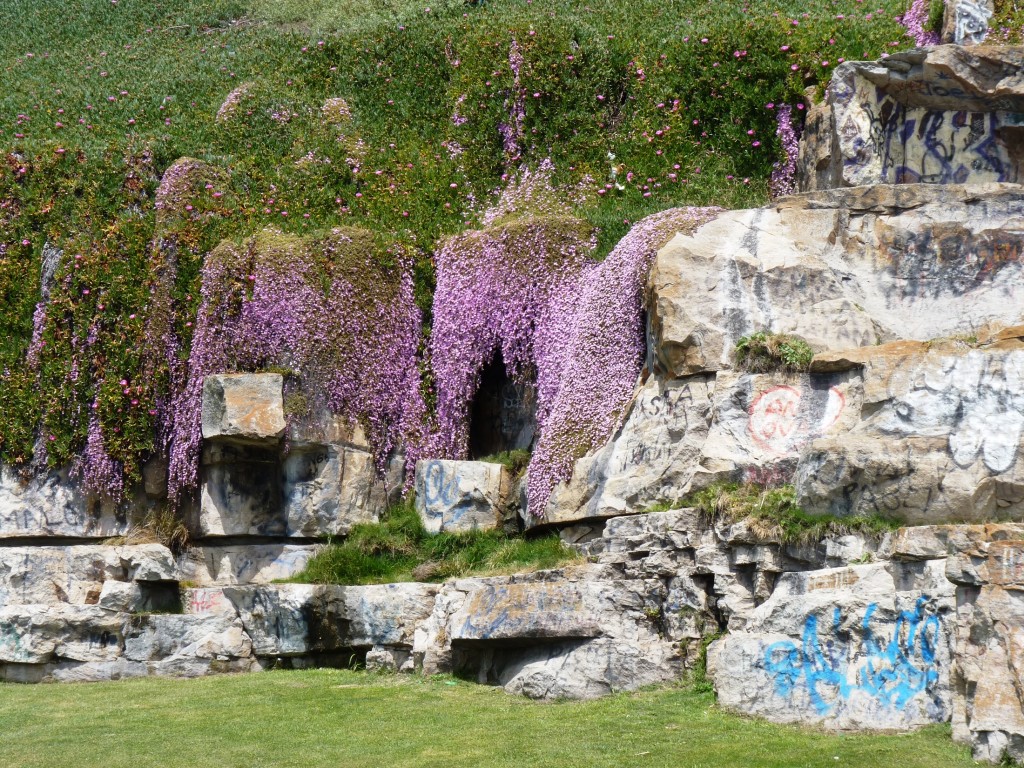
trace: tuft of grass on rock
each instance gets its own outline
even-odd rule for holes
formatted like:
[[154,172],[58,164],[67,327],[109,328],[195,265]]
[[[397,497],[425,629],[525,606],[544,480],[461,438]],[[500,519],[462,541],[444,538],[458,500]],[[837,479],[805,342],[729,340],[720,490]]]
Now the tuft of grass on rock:
[[810,514],[797,505],[794,486],[790,485],[766,487],[757,483],[717,483],[690,494],[680,500],[659,502],[644,509],[644,513],[664,512],[676,509],[695,508],[706,525],[746,523],[754,535],[766,542],[805,544],[818,542],[827,537],[858,533],[876,537],[901,527],[901,522],[877,515],[836,516]]
[[432,534],[426,531],[411,500],[388,510],[379,524],[357,524],[344,542],[330,544],[312,558],[301,573],[291,578],[291,582],[351,585],[411,581],[435,582],[468,575],[487,575],[545,569],[582,560],[580,555],[562,543],[556,533],[532,538],[511,537],[500,531],[478,531]]
[[808,370],[814,355],[812,348],[801,338],[785,334],[775,334],[762,331],[740,338],[735,345],[736,360],[739,367],[750,372],[788,371],[795,372],[803,372]]
[[513,449],[515,450],[505,451],[483,457],[479,461],[484,462],[501,464],[508,469],[515,480],[521,477],[526,470],[530,462],[531,456],[531,451],[524,449]]
[[830,515],[813,515],[800,508],[796,503],[794,486],[784,485],[768,488],[752,483],[723,483],[713,485],[691,495],[676,507],[695,507],[708,524],[746,522],[753,533],[762,540],[798,544],[818,542],[827,537],[858,533],[876,536],[901,527],[898,521],[876,515],[868,516],[863,515],[842,517]]

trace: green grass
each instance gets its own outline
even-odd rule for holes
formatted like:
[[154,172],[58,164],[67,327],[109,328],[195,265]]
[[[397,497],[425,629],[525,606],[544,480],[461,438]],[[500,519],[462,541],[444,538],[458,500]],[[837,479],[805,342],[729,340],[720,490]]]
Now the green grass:
[[580,555],[562,543],[556,533],[529,538],[510,537],[498,530],[432,534],[427,533],[412,503],[408,502],[387,511],[379,524],[361,524],[354,526],[344,543],[329,545],[310,560],[303,571],[288,580],[293,582],[331,584],[361,584],[418,581],[434,582],[467,575],[489,575],[551,568],[580,560]]
[[500,464],[507,468],[514,478],[517,479],[525,472],[529,464],[531,458],[531,454],[529,450],[521,449],[516,449],[508,451],[504,451],[481,458],[479,461]]
[[864,515],[841,517],[826,514],[811,515],[796,505],[795,490],[792,485],[765,487],[752,483],[717,483],[677,501],[666,501],[650,506],[644,512],[660,512],[689,507],[696,508],[708,524],[720,521],[731,523],[746,521],[754,534],[763,540],[797,544],[818,542],[827,536],[837,536],[855,533],[877,536],[896,529],[902,525],[897,521],[877,515]]
[[502,690],[441,678],[428,679],[328,670],[216,677],[189,681],[156,679],[115,683],[21,686],[0,683],[0,765],[22,768],[146,768],[366,767],[413,768],[589,768],[634,766],[674,768],[810,768],[900,766],[904,768],[948,768],[973,765],[966,749],[952,744],[949,727],[935,727],[907,735],[837,735],[743,719],[717,710],[710,695],[672,688],[617,695],[590,702],[535,703],[505,694]]
[[782,371],[804,372],[808,370],[814,355],[812,348],[800,337],[784,334],[775,334],[762,331],[739,338],[734,346],[738,366],[745,370],[753,372]]

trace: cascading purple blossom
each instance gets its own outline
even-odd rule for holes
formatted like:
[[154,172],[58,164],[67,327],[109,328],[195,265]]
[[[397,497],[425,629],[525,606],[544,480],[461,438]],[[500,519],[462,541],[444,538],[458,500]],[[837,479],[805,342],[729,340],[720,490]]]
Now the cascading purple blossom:
[[624,238],[603,263],[588,259],[592,243],[585,225],[567,216],[530,216],[519,198],[530,197],[536,205],[539,174],[501,202],[501,213],[518,212],[518,217],[499,219],[485,230],[467,233],[446,242],[437,256],[438,277],[430,358],[437,387],[437,423],[428,454],[453,458],[464,458],[468,445],[469,411],[484,366],[500,352],[508,373],[514,378],[536,375],[539,437],[529,468],[529,509],[540,517],[555,486],[570,475],[575,460],[611,436],[634,389],[645,355],[642,296],[643,284],[657,249],[678,231],[689,232],[718,213],[720,208],[678,208],[644,219]]
[[534,345],[536,329],[544,325],[555,297],[569,289],[587,264],[587,255],[593,247],[588,226],[571,218],[552,216],[518,220],[462,235],[446,242],[436,256],[438,280],[434,301],[434,321],[430,343],[430,358],[437,388],[437,426],[430,452],[454,458],[464,457],[467,448],[469,407],[479,385],[481,370],[500,352],[508,373],[514,378],[529,375],[536,360]]
[[124,472],[121,463],[111,458],[107,452],[100,423],[96,413],[96,403],[90,418],[85,449],[82,455],[77,458],[72,468],[72,476],[79,479],[82,490],[87,494],[105,497],[117,501],[122,498],[124,490]]
[[246,251],[224,244],[208,257],[202,277],[203,290],[189,362],[187,383],[175,401],[169,489],[172,500],[196,484],[201,442],[201,395],[204,378],[212,373],[259,370],[271,366],[284,366],[293,371],[314,412],[325,409],[363,427],[373,449],[378,470],[383,472],[388,459],[410,425],[409,409],[420,415],[416,353],[422,324],[414,299],[410,265],[398,250],[390,254],[396,265],[382,268],[370,232],[338,229],[319,242],[265,231],[251,240]]
[[690,233],[722,209],[689,207],[668,210],[643,219],[634,226],[603,262],[589,265],[570,288],[556,297],[536,335],[539,437],[529,467],[528,494],[529,512],[542,517],[554,486],[570,477],[575,460],[605,442],[619,425],[624,408],[632,397],[646,352],[643,306],[643,286],[657,250],[678,232]]
[[926,29],[929,21],[930,11],[930,0],[913,0],[909,8],[898,20],[906,29],[909,37],[913,38],[917,47],[936,45],[940,42],[940,36],[936,33]]
[[223,245],[207,257],[203,267],[200,303],[184,387],[172,396],[170,419],[170,445],[168,491],[170,500],[174,503],[188,490],[196,487],[198,480],[198,465],[202,442],[201,415],[201,402],[203,382],[206,376],[229,369],[229,350],[235,347],[238,339],[237,321],[230,307],[240,299],[238,286],[230,283],[230,256],[233,249]]
[[776,115],[777,123],[776,134],[779,138],[785,156],[784,160],[775,164],[771,175],[769,187],[771,196],[776,197],[792,194],[796,191],[796,170],[799,148],[799,138],[796,130],[792,122],[792,105],[784,104],[778,107]]

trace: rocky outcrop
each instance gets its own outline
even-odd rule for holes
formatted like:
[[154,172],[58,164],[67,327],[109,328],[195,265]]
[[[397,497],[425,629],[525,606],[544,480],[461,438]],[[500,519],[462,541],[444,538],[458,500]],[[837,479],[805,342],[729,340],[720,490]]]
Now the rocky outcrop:
[[708,656],[709,673],[715,682],[721,705],[778,722],[822,722],[833,728],[903,729],[948,720],[952,706],[950,670],[953,659],[954,615],[953,586],[945,579],[942,559],[907,565],[897,562],[780,575],[770,598],[750,613],[745,631],[728,635],[711,646]]
[[847,364],[859,366],[865,384],[862,419],[846,434],[813,440],[802,455],[796,481],[800,502],[806,509],[844,516],[883,514],[913,523],[954,520],[979,521],[1019,517],[1024,508],[1024,462],[1020,461],[1024,428],[1024,343],[1015,338],[978,346],[953,341],[933,344],[902,342],[819,359],[817,366],[830,368]]
[[364,434],[326,413],[288,427],[284,419],[282,377],[278,374],[233,374],[207,377],[204,385],[202,418],[205,443],[202,457],[200,501],[189,523],[198,537],[272,537],[309,538],[346,534],[355,523],[375,522],[402,486],[402,462],[396,459],[385,479],[380,478]]
[[[725,213],[689,236],[678,236],[659,253],[649,281],[651,373],[628,408],[623,426],[606,445],[577,461],[571,480],[557,488],[542,520],[526,520],[527,525],[572,523],[633,512],[682,497],[715,481],[797,482],[808,510],[842,515],[879,513],[914,523],[974,520],[1013,514],[1021,502],[1015,462],[1021,438],[1015,392],[1024,385],[1016,350],[1021,341],[1011,327],[1021,319],[1021,308],[1009,298],[1024,285],[1019,244],[1024,243],[1024,194],[1016,184],[967,186],[882,186],[826,191],[785,198],[769,208]],[[736,371],[733,351],[739,338],[757,331],[803,336],[819,354],[806,375]],[[947,342],[877,342],[907,338],[947,338]]]

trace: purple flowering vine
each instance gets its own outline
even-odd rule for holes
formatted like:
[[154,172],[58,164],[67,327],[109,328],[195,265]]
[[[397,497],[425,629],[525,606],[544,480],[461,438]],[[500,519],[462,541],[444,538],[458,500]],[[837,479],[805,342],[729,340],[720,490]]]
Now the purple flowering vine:
[[927,29],[930,13],[930,0],[913,0],[907,11],[898,18],[899,23],[906,28],[908,37],[913,38],[917,47],[936,45],[940,42],[940,36],[936,33]]
[[784,154],[784,160],[774,165],[769,184],[770,194],[774,197],[778,197],[793,194],[796,190],[796,171],[799,149],[799,137],[797,131],[792,122],[792,105],[784,104],[779,106],[776,113],[777,125],[776,134],[779,138]]

